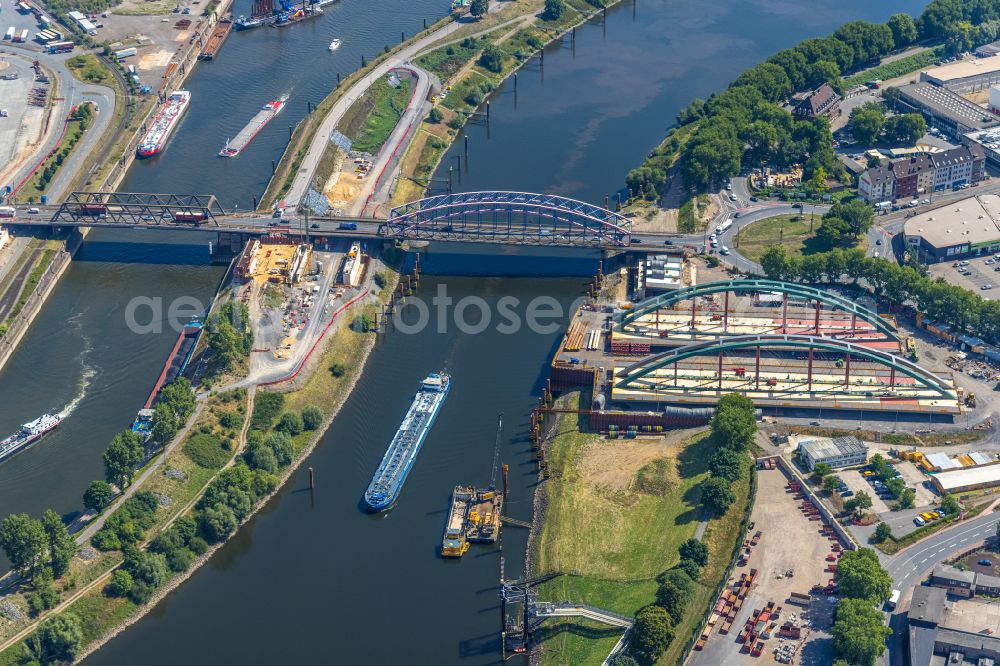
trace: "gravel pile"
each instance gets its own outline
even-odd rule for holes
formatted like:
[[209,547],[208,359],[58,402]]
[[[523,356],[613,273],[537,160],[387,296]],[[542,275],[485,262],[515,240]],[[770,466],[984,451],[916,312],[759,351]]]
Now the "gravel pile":
[[156,494],[156,496],[159,506],[164,507],[170,506],[173,502],[173,499],[171,497],[161,494]]
[[0,616],[6,617],[7,619],[18,622],[23,620],[24,616],[21,610],[9,600],[0,602]]
[[186,474],[182,471],[174,468],[169,468],[164,473],[168,478],[176,480],[183,480],[186,478]]
[[90,546],[84,546],[79,550],[78,555],[82,560],[86,561],[90,561],[97,557],[98,554],[96,550]]

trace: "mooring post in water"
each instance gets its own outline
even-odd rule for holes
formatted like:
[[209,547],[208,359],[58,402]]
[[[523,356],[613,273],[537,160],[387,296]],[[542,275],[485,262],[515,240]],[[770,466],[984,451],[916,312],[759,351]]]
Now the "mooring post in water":
[[365,62],[365,58],[363,54],[361,57],[361,66],[362,68],[365,67],[366,63]]
[[307,101],[307,115],[312,113],[312,107],[311,102]]
[[615,209],[621,211],[622,205],[622,197],[621,192],[620,190],[617,194],[617,209]]
[[272,159],[271,161],[272,171],[272,175],[274,175],[276,168],[275,160]]
[[308,468],[309,476],[309,482],[310,490],[315,490],[315,478],[313,466]]
[[487,100],[486,105],[486,115],[488,121],[490,117],[490,104],[489,100]]
[[540,66],[544,66],[544,47],[543,47],[540,52]]
[[609,210],[609,196],[605,194],[604,201],[604,206],[605,210]]
[[453,170],[454,170],[453,166],[449,165],[448,182],[448,193],[451,194],[453,186]]
[[339,87],[341,76],[341,75],[338,71],[337,76],[337,84]]
[[258,201],[255,195],[252,197],[253,201],[253,209],[256,210],[258,206]]
[[517,89],[517,83],[518,79],[516,71],[513,75],[514,90],[516,93]]
[[459,176],[461,179],[462,163],[462,155],[457,155],[456,157],[458,162],[458,166]]
[[289,140],[291,140],[293,133],[293,126],[288,126],[289,134]]
[[427,20],[425,17],[423,20],[423,27],[426,31],[427,25]]
[[464,152],[467,159],[468,157],[468,148],[469,144],[468,135],[464,135]]

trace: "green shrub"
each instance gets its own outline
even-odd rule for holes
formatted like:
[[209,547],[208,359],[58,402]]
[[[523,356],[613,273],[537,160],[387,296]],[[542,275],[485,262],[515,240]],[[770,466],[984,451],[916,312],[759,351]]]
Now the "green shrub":
[[189,438],[183,445],[183,451],[191,460],[201,467],[208,469],[219,469],[229,460],[230,456],[219,437],[202,433]]
[[270,428],[276,419],[282,412],[284,405],[284,395],[279,393],[265,393],[257,394],[255,401],[251,423],[252,428],[260,430],[266,430]]

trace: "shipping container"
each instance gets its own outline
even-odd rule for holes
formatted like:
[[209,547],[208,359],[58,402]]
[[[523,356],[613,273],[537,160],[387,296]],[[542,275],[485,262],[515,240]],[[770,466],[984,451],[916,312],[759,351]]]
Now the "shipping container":
[[73,50],[75,45],[72,41],[64,41],[60,42],[53,42],[48,45],[48,49],[49,53],[58,53],[69,52]]
[[124,49],[114,52],[115,57],[120,60],[129,57],[137,55],[137,49],[134,47]]
[[7,40],[13,40],[15,32],[15,28],[13,26],[9,27],[5,34],[4,39]]
[[16,41],[23,42],[21,43],[27,42],[29,34],[29,30],[27,29],[23,29],[20,34],[20,38]]

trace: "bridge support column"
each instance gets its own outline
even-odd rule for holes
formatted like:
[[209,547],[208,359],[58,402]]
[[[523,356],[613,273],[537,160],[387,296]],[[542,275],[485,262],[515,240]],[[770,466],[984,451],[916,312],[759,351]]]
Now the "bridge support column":
[[724,297],[723,327],[723,331],[724,333],[728,332],[728,322],[729,300],[730,292],[726,290]]
[[759,390],[760,374],[760,347],[759,345],[754,349],[756,350],[755,359],[755,390]]
[[850,353],[847,353],[845,361],[845,391],[849,389],[850,375],[850,367],[851,357]]
[[786,292],[783,296],[782,321],[782,327],[781,334],[787,334],[787,319],[788,299],[788,295]]
[[719,390],[722,390],[723,364],[723,351],[720,350],[718,356],[718,382]]
[[820,332],[819,330],[820,320],[820,301],[817,299],[815,303],[814,331],[814,334],[818,336]]
[[851,334],[852,336],[856,335],[857,314],[855,312],[853,315],[852,313],[851,326]]
[[810,393],[812,389],[813,373],[813,363],[814,351],[811,347],[808,352],[807,384],[807,389]]

